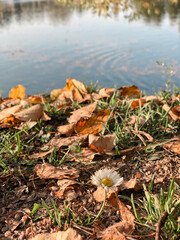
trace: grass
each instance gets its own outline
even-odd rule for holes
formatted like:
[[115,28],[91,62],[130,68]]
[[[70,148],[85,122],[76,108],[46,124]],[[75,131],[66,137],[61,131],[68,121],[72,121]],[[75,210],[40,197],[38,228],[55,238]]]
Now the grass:
[[[159,158],[154,155],[162,150],[162,145],[170,141],[172,137],[180,132],[180,123],[171,119],[168,113],[162,108],[162,104],[159,104],[153,101],[148,102],[134,109],[130,108],[133,100],[119,100],[118,89],[110,99],[100,99],[97,103],[97,107],[95,111],[98,112],[104,109],[109,109],[111,113],[100,135],[115,134],[117,139],[115,147],[116,154],[113,158],[118,158],[122,150],[142,145],[141,154],[147,154],[148,160],[141,159],[138,155],[134,157],[134,168],[140,162],[151,161],[155,161]],[[57,105],[53,106],[49,102],[43,104],[47,114],[51,117],[51,121],[45,122],[39,120],[36,125],[31,130],[26,127],[21,130],[13,128],[0,131],[0,175],[5,176],[18,168],[25,177],[30,173],[34,173],[34,166],[37,162],[31,159],[31,155],[35,152],[40,151],[49,151],[49,146],[47,144],[54,136],[57,132],[57,126],[67,124],[67,119],[72,111],[77,109],[81,106],[74,101],[70,110],[63,108],[58,109]],[[159,194],[153,193],[154,177],[149,186],[143,185],[143,193],[141,193],[141,198],[137,200],[136,196],[132,195],[131,197],[123,195],[118,196],[126,201],[131,201],[133,210],[136,217],[137,223],[145,228],[156,231],[156,226],[164,212],[167,212],[167,216],[161,230],[161,235],[162,239],[174,240],[178,238],[180,231],[177,219],[179,213],[180,201],[176,198],[179,193],[179,188],[174,179],[169,179],[169,189],[166,193],[161,187]],[[43,206],[51,219],[53,224],[57,225],[61,229],[65,229],[65,225],[70,226],[74,224],[86,227],[91,227],[95,214],[90,214],[86,210],[82,217],[71,205],[69,201],[64,201],[64,209],[60,209],[52,197],[50,207],[42,198],[41,203],[35,203],[29,217],[35,221],[41,220],[35,216]],[[67,147],[56,148],[43,160],[57,166],[73,166],[80,168],[83,164],[91,174],[94,168],[103,163],[96,162],[91,164],[87,163],[74,163],[68,162],[68,158],[71,154],[75,159],[83,149],[81,142],[77,142]],[[156,95],[161,97],[163,101],[172,107],[179,105],[178,101],[172,102],[172,97],[180,94],[180,90],[177,86],[171,93],[168,86],[168,91],[160,92]],[[97,92],[98,83],[89,85],[88,93]],[[130,125],[130,118],[136,117],[136,122]],[[82,180],[81,177],[77,180],[83,184],[88,180]],[[153,141],[150,141],[147,136],[153,137]]]
[[161,217],[166,213],[167,215],[164,221],[162,229],[162,239],[169,239],[176,240],[180,233],[180,227],[178,223],[178,217],[180,214],[180,199],[178,199],[174,197],[175,193],[178,194],[180,193],[180,187],[176,184],[175,183],[175,178],[172,179],[169,188],[168,192],[165,194],[164,190],[161,187],[159,195],[155,194],[152,193],[155,176],[155,174],[148,188],[144,185],[143,185],[145,197],[137,203],[137,201],[135,206],[133,195],[132,193],[131,197],[131,201],[134,212],[136,218],[138,223],[147,228],[152,229],[155,231],[158,223]]

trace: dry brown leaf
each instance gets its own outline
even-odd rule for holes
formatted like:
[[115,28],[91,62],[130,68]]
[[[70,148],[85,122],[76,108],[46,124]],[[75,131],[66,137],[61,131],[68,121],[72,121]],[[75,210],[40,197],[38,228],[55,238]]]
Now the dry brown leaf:
[[86,94],[80,102],[79,100],[79,103],[90,102],[91,102],[92,98],[92,95],[90,94]]
[[42,121],[47,121],[51,120],[51,116],[50,118],[44,111],[41,118]]
[[73,197],[77,196],[76,191],[75,193],[74,188],[78,186],[79,185],[81,184],[76,181],[69,179],[61,179],[63,180],[58,180],[57,185],[60,186],[60,189],[55,193],[58,198],[63,199],[67,197],[71,196],[70,200],[72,200],[77,199]]
[[74,131],[75,123],[71,123],[71,124],[64,125],[57,127],[57,131],[61,134],[65,134],[67,136],[71,136],[72,135]]
[[142,97],[144,98],[146,102],[150,102],[151,101],[155,102],[159,104],[163,102],[163,98],[162,97],[152,96],[144,96],[146,97]]
[[50,96],[51,99],[56,99],[58,97],[60,97],[58,96],[62,93],[62,89],[55,89],[51,91]]
[[[93,194],[94,199],[98,202],[103,202],[104,200],[105,194],[105,190],[100,186],[98,187],[97,188],[97,189]],[[107,194],[107,200],[111,198],[113,195],[114,197],[115,191],[110,189],[109,190]]]
[[124,181],[119,188],[120,188],[121,191],[129,189],[134,189],[136,191],[140,190],[141,188],[142,190],[142,184],[137,182],[137,178],[133,178],[128,181]]
[[46,163],[42,164],[37,164],[35,167],[35,171],[38,176],[42,179],[58,179],[71,178],[75,178],[79,177],[79,170],[78,170],[74,168],[68,168],[70,169],[64,168],[56,167],[50,164]]
[[6,98],[8,99],[3,99],[1,104],[0,105],[0,110],[2,110],[6,108],[7,108],[20,104],[20,99],[16,99]]
[[100,98],[104,97],[102,98],[107,97],[112,97],[112,96],[114,93],[116,89],[114,88],[104,88],[100,89],[100,90],[98,94],[102,97]]
[[103,231],[102,231],[97,234],[98,238],[105,240],[127,240],[127,238],[122,234],[132,234],[135,228],[133,222],[122,221],[117,223],[116,223],[109,227]]
[[73,156],[66,159],[69,161],[73,161],[71,160],[78,162],[89,162],[93,161],[94,157],[97,155],[99,155],[99,153],[97,153],[88,148],[83,148],[82,152],[75,154],[77,155],[71,155]]
[[145,99],[141,98],[139,99],[138,99],[132,102],[131,107],[131,109],[134,109],[139,107],[139,106],[143,107],[145,105],[146,101]]
[[77,232],[77,231],[71,228],[70,228],[65,231],[61,231],[53,233],[44,233],[36,235],[35,237],[30,240],[82,240],[81,234],[80,236]]
[[101,111],[96,114],[95,114],[90,118],[88,120],[82,119],[78,121],[75,127],[75,132],[78,134],[96,134],[100,132],[104,127],[106,123],[108,120],[109,116],[111,112],[110,110],[106,109]]
[[57,105],[64,103],[71,104],[72,103],[73,95],[72,91],[63,91],[59,96],[56,101],[57,103]]
[[[27,101],[30,103],[35,104],[39,104],[46,103],[47,102],[44,96],[39,95],[36,95],[28,97]],[[43,102],[42,100],[43,98]]]
[[169,111],[169,114],[174,121],[180,121],[180,105],[179,105],[175,107],[170,110],[170,108],[166,103],[165,105],[164,103],[163,108],[165,111]]
[[101,136],[97,136],[93,134],[90,134],[89,137],[89,145],[93,145],[94,146],[98,149],[102,149],[107,151],[111,151],[114,147],[115,142],[116,138],[116,136],[112,134],[110,135]]
[[84,84],[77,80],[73,79],[71,77],[66,81],[66,85],[65,89],[68,90],[70,90],[77,89],[81,94],[83,96],[87,94],[87,91],[84,85]]
[[95,102],[93,103],[88,105],[77,110],[73,112],[71,116],[68,118],[68,122],[71,123],[76,123],[82,118],[89,118],[91,117],[93,112],[96,108],[97,104],[97,102]]
[[136,116],[134,116],[136,115],[132,116],[127,119],[127,122],[130,126],[132,124],[143,125],[145,122],[146,121],[145,118]]
[[34,153],[34,154],[30,156],[30,158],[35,159],[42,159],[52,152],[54,149],[55,148],[51,148],[49,151],[45,152]]
[[1,121],[16,113],[20,111],[22,107],[21,105],[16,105],[14,106],[9,108],[3,109],[5,110],[0,111],[0,121]]
[[43,113],[43,106],[39,104],[38,104],[36,105],[35,105],[29,108],[23,110],[15,114],[14,114],[16,118],[17,118],[23,121],[27,121],[32,120],[30,121],[35,121],[39,120]]
[[85,142],[87,139],[88,135],[87,134],[85,135],[79,136],[75,136],[63,138],[58,136],[56,136],[50,140],[50,142],[46,145],[49,145],[60,148],[60,147],[64,146],[68,146],[74,144],[72,143]]
[[73,96],[73,100],[77,102],[81,102],[83,100],[83,96],[82,95],[77,88],[74,88],[72,91]]
[[134,222],[135,218],[134,216],[122,201],[120,201],[120,200],[117,196],[116,200],[117,198],[117,202],[120,214],[122,220],[128,222],[132,222],[134,227],[132,232],[131,233],[134,231],[135,227],[135,226]]
[[174,152],[178,154],[180,154],[180,138],[179,140],[172,142],[164,144],[164,147],[169,148],[169,150]]
[[124,86],[119,89],[120,95],[120,97],[121,99],[126,98],[138,98],[140,97],[140,93],[141,93],[137,86],[133,85],[129,86]]
[[15,87],[10,90],[9,95],[10,98],[16,99],[20,98],[18,99],[23,99],[25,95],[25,88],[21,85],[19,85]]

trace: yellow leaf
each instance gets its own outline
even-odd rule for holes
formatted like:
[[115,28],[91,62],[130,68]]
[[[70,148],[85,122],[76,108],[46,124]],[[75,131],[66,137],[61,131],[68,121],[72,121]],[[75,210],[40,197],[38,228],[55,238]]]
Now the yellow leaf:
[[23,99],[25,95],[25,88],[21,85],[19,85],[11,89],[9,93],[9,97],[15,99],[19,99],[17,98]]

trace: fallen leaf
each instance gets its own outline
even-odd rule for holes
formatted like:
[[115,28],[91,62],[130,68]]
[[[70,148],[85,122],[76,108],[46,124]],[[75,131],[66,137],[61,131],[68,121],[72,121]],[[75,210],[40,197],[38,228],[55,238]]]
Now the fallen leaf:
[[50,96],[51,99],[55,99],[62,93],[62,89],[55,89],[51,91]]
[[135,178],[133,178],[128,181],[124,181],[119,188],[120,188],[121,191],[129,189],[134,189],[136,191],[140,190],[141,188],[142,190],[142,184],[137,182],[137,177]]
[[63,104],[64,103],[71,104],[73,99],[73,95],[72,91],[63,91],[59,96],[56,101],[56,105]]
[[3,99],[2,103],[0,105],[0,110],[2,110],[6,108],[7,108],[20,104],[20,99],[16,99],[8,98],[7,99]]
[[70,228],[65,231],[60,231],[53,233],[44,233],[36,235],[35,237],[30,240],[82,240],[81,234],[80,236],[77,232],[77,231],[71,228]]
[[127,122],[129,125],[134,124],[140,125],[140,126],[144,124],[146,120],[145,118],[141,117],[139,117],[134,115],[130,117],[127,119]]
[[61,179],[63,180],[58,180],[57,185],[61,187],[60,188],[55,194],[58,198],[63,199],[69,197],[71,194],[71,196],[70,200],[74,200],[77,195],[75,191],[74,192],[75,187],[79,186],[81,184],[76,181],[69,179]]
[[102,98],[108,97],[112,97],[112,96],[116,90],[115,88],[104,88],[100,89],[100,90],[98,94],[102,97],[100,98],[104,97]]
[[13,126],[21,122],[22,121],[16,118],[12,115],[11,115],[2,121],[4,122],[2,123],[8,123],[12,126]]
[[124,86],[119,89],[120,95],[120,97],[121,99],[126,98],[138,98],[140,97],[140,93],[141,93],[137,86],[133,85],[129,86]]
[[57,127],[57,131],[61,134],[65,134],[67,136],[71,136],[74,131],[75,123],[69,123],[71,124],[64,125]]
[[23,99],[25,95],[25,88],[21,85],[19,85],[15,87],[10,90],[9,95],[10,98],[16,99],[20,98],[18,99]]
[[104,127],[107,122],[109,117],[111,113],[111,111],[107,109],[101,111],[96,114],[95,114],[90,118],[88,120],[82,119],[78,121],[75,127],[75,132],[78,134],[96,134],[100,132]]
[[[105,195],[105,191],[100,185],[94,193],[93,191],[93,196],[96,201],[99,202],[103,202],[104,200]],[[113,195],[114,197],[115,191],[110,189],[109,190],[107,194],[107,200],[111,198]]]
[[39,120],[43,113],[43,106],[39,104],[38,104],[36,105],[35,105],[29,108],[23,110],[19,112],[14,114],[16,118],[17,118],[23,121],[27,121],[32,120],[30,121],[35,121]]
[[83,148],[81,152],[79,153],[77,153],[69,157],[67,157],[67,161],[71,161],[82,162],[91,162],[97,154],[98,155],[100,154],[96,152],[95,152],[88,148]]
[[46,144],[49,145],[59,148],[63,146],[69,146],[73,144],[73,143],[84,142],[87,140],[88,135],[87,134],[85,135],[79,136],[75,136],[63,138],[58,136],[56,136],[49,141],[50,142]]
[[134,231],[135,227],[134,221],[135,219],[134,215],[132,214],[128,208],[127,208],[123,202],[119,200],[119,198],[117,198],[118,200],[118,204],[120,213],[122,220],[128,222],[132,222],[134,227],[133,228],[131,233]]
[[132,234],[135,228],[133,223],[132,222],[122,221],[117,223],[116,223],[102,231],[97,234],[98,238],[100,238],[104,240],[127,240],[127,238],[122,234]]
[[43,159],[44,158],[54,150],[54,147],[49,150],[50,151],[45,152],[41,152],[35,153],[32,155],[30,155],[30,158],[35,159]]
[[20,111],[22,107],[21,105],[16,105],[14,106],[9,108],[3,109],[5,110],[0,111],[0,121],[1,121],[7,118],[16,113]]
[[35,171],[38,176],[42,179],[58,179],[71,178],[75,178],[79,177],[79,170],[78,170],[75,168],[71,168],[67,169],[67,168],[56,167],[50,164],[46,163],[42,164],[37,164],[35,167]]
[[51,120],[51,116],[50,118],[44,111],[42,114],[41,120],[43,121],[47,121]]
[[169,114],[174,121],[180,121],[180,105],[177,106],[171,109],[170,108],[167,104],[164,104],[162,108],[166,111],[169,111]]
[[[47,103],[47,102],[44,96],[38,95],[34,95],[36,96],[32,96],[28,97],[27,101],[30,103],[34,104],[38,104]],[[43,102],[42,100],[43,98]]]
[[110,135],[101,136],[97,136],[93,134],[90,134],[89,137],[89,145],[92,146],[92,145],[96,147],[98,149],[102,149],[106,151],[110,151],[114,148],[116,137],[116,136],[112,134]]
[[146,101],[145,99],[141,98],[139,99],[138,99],[132,102],[131,107],[131,109],[134,109],[139,107],[139,106],[143,107],[145,105]]
[[174,153],[180,154],[180,140],[176,140],[178,141],[174,141],[169,143],[164,144],[163,146],[167,148],[171,151],[176,152]]
[[88,105],[77,110],[73,112],[71,116],[68,118],[68,122],[71,123],[76,123],[82,118],[89,118],[91,117],[93,112],[96,108],[97,104],[97,102],[95,102],[93,103]]

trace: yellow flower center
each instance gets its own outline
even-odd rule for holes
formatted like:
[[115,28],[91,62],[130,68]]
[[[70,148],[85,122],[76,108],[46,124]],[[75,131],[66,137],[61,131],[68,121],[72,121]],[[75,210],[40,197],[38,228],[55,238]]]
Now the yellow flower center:
[[109,187],[113,186],[114,183],[112,179],[107,177],[108,178],[103,178],[101,181],[101,185],[103,185]]

